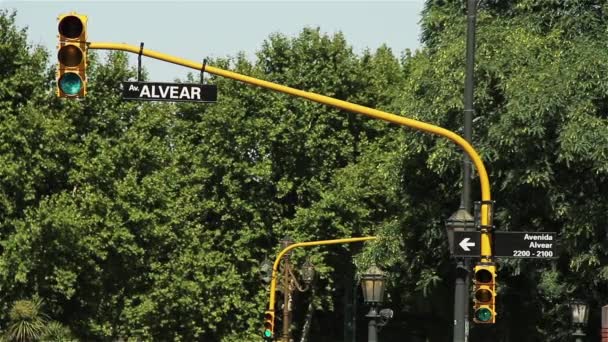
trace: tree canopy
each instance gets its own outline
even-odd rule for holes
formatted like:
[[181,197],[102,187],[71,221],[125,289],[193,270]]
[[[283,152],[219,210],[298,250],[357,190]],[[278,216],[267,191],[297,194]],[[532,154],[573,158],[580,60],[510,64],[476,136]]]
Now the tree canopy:
[[[396,315],[381,333],[385,339],[449,341],[452,328],[454,265],[448,254],[444,223],[460,204],[462,151],[446,139],[216,77],[207,80],[220,88],[217,104],[132,103],[121,99],[118,82],[136,78],[136,71],[122,52],[102,57],[89,51],[88,94],[82,101],[63,101],[54,95],[54,67],[50,52],[28,43],[27,30],[15,26],[15,14],[0,10],[0,289],[0,331],[11,328],[10,307],[27,298],[40,298],[45,317],[81,340],[126,339],[188,341],[253,341],[259,338],[269,287],[259,279],[262,259],[275,257],[285,235],[299,242],[376,234],[380,240],[370,244],[311,248],[294,252],[292,260],[297,266],[310,256],[319,274],[314,295],[297,297],[295,335],[302,326],[304,301],[313,302],[310,341],[337,341],[365,335],[365,309],[356,289],[358,271],[375,262],[389,272],[388,306]],[[473,327],[470,338],[477,341],[566,340],[571,331],[568,302],[576,297],[591,304],[590,335],[599,330],[599,307],[607,302],[607,202],[601,199],[608,186],[607,120],[608,61],[605,4],[598,1],[482,1],[478,12],[473,143],[488,169],[496,208],[496,229],[506,231],[558,231],[559,253],[557,260],[499,260],[498,320],[493,327]],[[319,28],[305,28],[294,38],[274,33],[262,45],[252,61],[243,54],[212,60],[211,64],[243,74],[391,112],[461,132],[463,109],[466,13],[462,1],[426,1],[422,22],[421,49],[398,56],[386,46],[356,54],[342,33],[328,35]],[[477,178],[474,172],[473,198],[479,200]]]

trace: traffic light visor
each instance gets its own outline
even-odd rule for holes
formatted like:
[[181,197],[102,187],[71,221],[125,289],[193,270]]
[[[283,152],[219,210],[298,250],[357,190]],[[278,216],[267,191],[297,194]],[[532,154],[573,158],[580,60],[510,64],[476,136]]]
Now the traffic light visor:
[[485,269],[480,269],[482,270],[478,270],[475,274],[475,278],[476,282],[481,283],[491,283],[493,278],[492,274],[489,270]]
[[78,74],[69,72],[71,73],[64,73],[59,80],[59,86],[62,92],[67,95],[74,96],[79,94],[82,88],[83,84],[82,80]]
[[84,27],[83,23],[80,18],[72,15],[63,17],[58,25],[58,29],[60,34],[70,39],[75,39],[81,36],[83,31]]
[[58,53],[58,59],[60,63],[68,67],[73,67],[77,66],[81,64],[83,60],[83,53],[81,49],[74,45],[66,45],[61,47]]
[[492,311],[488,308],[480,308],[475,312],[475,316],[477,319],[478,320],[482,322],[487,322],[491,320],[492,318]]

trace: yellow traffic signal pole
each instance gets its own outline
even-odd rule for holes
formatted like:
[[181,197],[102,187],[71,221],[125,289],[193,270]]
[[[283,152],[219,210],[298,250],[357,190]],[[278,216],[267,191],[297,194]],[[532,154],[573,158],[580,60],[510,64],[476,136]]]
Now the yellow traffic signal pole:
[[[281,250],[277,256],[273,265],[270,287],[270,296],[268,310],[266,310],[264,317],[264,329],[262,337],[263,337],[265,341],[274,341],[274,324],[275,312],[274,312],[276,292],[276,284],[278,277],[278,270],[281,259],[290,251],[295,248],[300,247],[317,246],[321,245],[342,244],[367,241],[376,239],[375,235],[367,237],[348,238],[329,240],[311,241],[307,242],[293,243],[288,245]],[[284,308],[284,313],[287,309],[287,301]],[[285,282],[284,287],[289,286]]]
[[[378,237],[372,236],[367,237],[361,237],[314,241],[294,243],[287,246],[281,250],[277,256],[273,265],[270,287],[270,296],[268,310],[266,311],[267,321],[270,320],[269,325],[270,329],[272,329],[266,337],[273,338],[274,336],[274,313],[276,290],[278,275],[277,275],[280,262],[283,257],[290,251],[295,248],[302,247],[306,247],[323,245],[342,244],[367,241],[370,240],[374,240]],[[287,304],[285,304],[284,310],[287,310]]]
[[[493,222],[491,222],[491,195],[488,175],[484,164],[479,155],[469,142],[457,134],[444,128],[412,119],[378,110],[322,95],[293,88],[275,83],[254,78],[212,66],[205,65],[204,71],[227,78],[306,99],[377,119],[412,128],[444,137],[452,141],[462,148],[476,168],[479,174],[481,191],[480,220],[481,231],[480,238],[481,250],[480,254],[481,264],[485,264],[495,275],[495,265],[492,260],[491,231]],[[119,43],[91,42],[86,46],[90,49],[115,50],[126,51],[198,70],[203,70],[203,64],[140,47]],[[274,321],[274,306],[276,286],[276,271],[281,257],[291,249],[295,247],[355,242],[357,238],[351,239],[330,240],[300,243],[293,244],[283,250],[277,258],[273,267],[269,308],[270,315]],[[493,314],[491,319],[494,323],[495,309],[492,301]],[[376,238],[371,237],[367,238],[358,238],[362,241]],[[272,330],[275,322],[270,322]]]
[[[370,117],[442,136],[452,141],[462,148],[473,163],[479,174],[481,189],[480,223],[482,227],[487,227],[491,224],[489,214],[489,203],[491,199],[489,180],[486,169],[479,155],[468,141],[457,134],[441,127],[378,110],[322,95],[297,89],[247,76],[212,66],[206,65],[205,71],[216,75],[242,82],[306,99]],[[89,42],[88,49],[115,50],[125,51],[138,54],[198,70],[202,70],[202,63],[196,62],[147,49],[140,49],[140,47],[121,43],[97,42]],[[491,233],[490,228],[482,229],[481,236],[481,262],[492,262]]]
[[329,240],[325,240],[304,242],[294,243],[289,245],[280,251],[275,260],[273,265],[271,282],[270,287],[270,291],[269,310],[274,310],[275,300],[276,285],[278,268],[281,260],[286,253],[295,248],[300,247],[304,247],[324,245],[339,244],[345,244],[350,243],[367,241],[376,239],[378,237],[372,236],[367,237],[362,237],[348,238]]
[[[469,142],[457,134],[444,128],[360,105],[318,94],[297,89],[247,76],[212,66],[206,65],[204,71],[220,76],[306,99],[370,117],[442,136],[452,141],[462,148],[473,163],[479,174],[481,191],[480,223],[482,227],[489,227],[490,222],[489,213],[489,203],[491,199],[489,180],[485,166],[479,155]],[[120,43],[89,42],[88,49],[115,50],[125,51],[138,54],[198,70],[202,70],[202,63],[192,61],[136,46]],[[491,232],[489,228],[481,231],[481,262],[491,262],[492,257],[491,240]]]

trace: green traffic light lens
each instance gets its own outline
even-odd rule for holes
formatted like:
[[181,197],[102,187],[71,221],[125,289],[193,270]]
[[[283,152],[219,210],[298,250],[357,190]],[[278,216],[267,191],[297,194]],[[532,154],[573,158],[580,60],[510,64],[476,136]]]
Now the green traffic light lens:
[[490,309],[486,308],[479,308],[475,313],[476,318],[480,321],[485,322],[487,322],[491,320],[492,318],[492,313]]
[[66,73],[59,79],[59,86],[62,92],[67,95],[72,96],[78,95],[82,88],[83,83],[81,79],[77,74],[73,73]]
[[268,338],[272,337],[272,332],[270,330],[266,329],[265,331],[264,329],[264,337]]
[[60,34],[70,39],[74,39],[80,37],[83,31],[84,26],[81,20],[75,16],[71,15],[63,18],[60,22],[58,28]]

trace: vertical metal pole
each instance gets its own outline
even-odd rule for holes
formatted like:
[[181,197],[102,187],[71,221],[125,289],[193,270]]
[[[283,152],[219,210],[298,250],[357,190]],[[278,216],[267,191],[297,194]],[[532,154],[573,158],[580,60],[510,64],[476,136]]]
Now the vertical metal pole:
[[575,333],[573,333],[573,337],[575,337],[575,342],[584,342],[585,340],[586,335],[582,330],[581,326],[578,326],[578,327]]
[[[281,339],[284,342],[290,342],[290,332],[291,304],[292,292],[291,288],[290,269],[290,253],[286,253],[284,257],[283,269],[284,273],[283,278],[283,292],[284,296],[283,313],[283,333]],[[293,240],[286,236],[281,242],[283,250],[293,244]]]
[[290,318],[290,314],[289,309],[291,293],[290,289],[289,268],[290,267],[289,262],[289,256],[287,255],[284,260],[284,266],[283,289],[284,298],[283,311],[283,333],[282,340],[285,342],[289,342]]
[[353,283],[353,288],[352,293],[353,291],[352,300],[352,336],[352,341],[350,342],[356,342],[357,330],[356,317],[357,319],[357,294],[358,284],[355,280]]
[[[476,24],[477,0],[467,0],[467,35],[466,58],[465,83],[464,98],[464,139],[470,143],[472,139],[472,121],[474,113],[474,80],[475,48],[476,44],[475,39]],[[455,342],[468,342],[469,322],[468,312],[470,279],[468,271],[470,267],[469,261],[465,259],[464,264],[460,263],[457,267],[455,286],[454,329],[453,337]],[[471,191],[471,163],[467,155],[463,153],[463,185],[461,201],[461,206],[470,214],[472,210]],[[458,272],[459,267],[464,268],[467,272]]]
[[370,312],[366,315],[370,320],[368,324],[368,342],[378,342],[377,331],[377,324],[376,319],[378,316],[375,306],[370,309]]
[[356,298],[355,293],[357,293],[353,291],[353,273],[350,268],[349,268],[342,279],[344,286],[344,311],[343,334],[344,338],[342,339],[346,342],[352,342],[354,334],[353,331],[353,322],[355,317],[353,311],[353,305],[354,301],[353,298]]
[[[476,0],[468,0],[467,5],[467,37],[466,60],[465,82],[464,101],[464,139],[470,143],[472,139],[472,120],[474,112],[473,98],[474,94],[474,76],[475,54],[476,7]],[[471,195],[471,163],[466,154],[463,154],[463,188],[462,203],[467,212],[471,213],[472,208]]]
[[608,305],[606,305],[602,307],[601,314],[601,342],[608,342]]
[[463,270],[464,266],[461,260],[459,261],[456,270],[456,275],[454,293],[455,293],[454,304],[454,333],[453,340],[456,342],[465,342],[465,319],[464,314],[467,309],[468,293],[467,289],[465,286],[465,278]]

